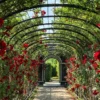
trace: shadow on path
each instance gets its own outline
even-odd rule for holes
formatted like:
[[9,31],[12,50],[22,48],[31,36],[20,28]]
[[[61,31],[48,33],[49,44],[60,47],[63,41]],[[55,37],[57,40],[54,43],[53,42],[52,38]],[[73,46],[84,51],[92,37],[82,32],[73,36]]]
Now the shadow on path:
[[53,86],[46,87],[48,86],[44,87],[39,87],[38,92],[34,100],[76,100],[68,93],[67,93],[66,89],[63,87],[58,86],[60,87],[53,87],[55,86],[51,87]]

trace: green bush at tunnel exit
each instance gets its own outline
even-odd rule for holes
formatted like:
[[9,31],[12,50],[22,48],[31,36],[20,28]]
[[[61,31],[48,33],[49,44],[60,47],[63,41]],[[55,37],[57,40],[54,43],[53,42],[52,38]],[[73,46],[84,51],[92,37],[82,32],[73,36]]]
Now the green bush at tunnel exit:
[[47,64],[51,64],[52,68],[52,77],[58,77],[59,79],[59,63],[56,59],[52,58],[51,58],[47,60],[46,63]]
[[52,77],[53,77],[57,76],[57,72],[56,67],[52,67]]
[[46,64],[45,77],[45,81],[50,81],[50,80],[52,76],[52,68],[51,64],[47,63],[49,64]]

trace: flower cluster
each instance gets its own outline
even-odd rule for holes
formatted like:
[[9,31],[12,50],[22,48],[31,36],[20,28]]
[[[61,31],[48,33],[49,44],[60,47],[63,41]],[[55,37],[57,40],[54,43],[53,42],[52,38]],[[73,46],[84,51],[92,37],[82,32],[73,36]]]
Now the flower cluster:
[[[97,47],[97,45],[95,48],[95,44],[93,45],[92,45],[90,51],[87,52],[91,52],[91,57],[89,53],[89,56],[88,53],[83,55],[80,59],[74,56],[72,56],[69,58],[68,58],[65,60],[67,68],[67,76],[65,77],[67,82],[69,85],[69,89],[74,92],[78,91],[76,90],[82,91],[79,93],[83,93],[81,94],[86,96],[85,97],[97,96],[96,97],[100,94],[100,86],[99,88],[100,82],[100,51]],[[90,46],[88,47],[86,48],[90,48]],[[85,94],[85,92],[87,93],[89,94]]]
[[[23,100],[23,96],[29,95],[28,94],[27,90],[30,88],[29,86],[35,87],[37,85],[38,77],[38,72],[39,64],[43,63],[42,62],[40,59],[32,59],[32,57],[27,50],[27,49],[29,46],[29,44],[28,43],[24,43],[20,46],[22,47],[18,49],[21,51],[19,52],[16,50],[15,50],[14,46],[9,44],[8,46],[7,42],[2,39],[1,41],[0,39],[0,87],[3,87],[1,88],[0,89],[0,100],[11,100],[17,97],[22,100]],[[3,26],[4,22],[4,21],[1,17],[0,19],[0,29],[2,26],[4,30],[5,28],[5,30],[2,35],[6,36],[10,36],[8,32],[13,28],[10,26],[3,27],[5,26]]]

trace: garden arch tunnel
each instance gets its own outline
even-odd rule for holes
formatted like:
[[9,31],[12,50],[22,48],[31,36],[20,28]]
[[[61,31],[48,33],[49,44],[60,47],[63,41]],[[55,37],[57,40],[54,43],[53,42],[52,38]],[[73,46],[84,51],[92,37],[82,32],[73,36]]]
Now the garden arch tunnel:
[[61,85],[65,85],[66,83],[66,81],[64,77],[66,76],[66,66],[65,59],[67,58],[64,57],[51,54],[52,55],[45,56],[47,57],[42,58],[44,62],[44,63],[42,63],[39,67],[39,75],[38,73],[39,77],[39,84],[43,85],[43,84],[45,81],[45,69],[44,71],[45,62],[46,61],[51,58],[52,58],[56,59],[59,63],[59,82]]
[[[84,53],[84,48],[91,44],[100,43],[100,21],[100,13],[99,11],[100,9],[98,0],[88,1],[90,0],[83,1],[75,0],[77,1],[71,0],[56,0],[52,3],[48,2],[51,0],[12,0],[14,1],[6,0],[0,0],[0,15],[5,21],[4,25],[1,30],[1,32],[4,32],[5,34],[1,34],[0,35],[1,40],[5,40],[9,46],[10,43],[17,51],[21,47],[23,43],[28,43],[29,45],[30,46],[26,49],[31,53],[33,53],[37,54],[35,58],[37,58],[38,55],[41,50],[41,55],[45,56],[46,57],[51,53],[58,53],[55,55],[60,57],[61,61],[63,59],[59,56],[61,55],[63,54],[64,57],[67,56],[67,52],[70,56],[76,53],[82,56]],[[9,39],[6,35],[10,33],[11,33]],[[46,43],[48,46],[47,48],[43,48]],[[51,8],[55,8],[52,10],[52,14],[51,15],[51,10],[48,9]],[[54,19],[53,21],[49,21],[53,18]],[[6,33],[5,32],[5,28],[7,31],[8,33]],[[42,40],[43,44],[40,43]],[[48,45],[51,43],[53,45]],[[46,30],[48,31],[46,33],[45,29]],[[43,20],[47,20],[46,22]],[[45,8],[46,12],[44,10]],[[42,38],[42,39],[39,38],[43,37]],[[61,62],[64,63],[64,62],[65,61]]]
[[[60,69],[60,81],[61,85],[65,85],[67,80],[63,77],[67,74],[67,77],[68,75],[68,69],[69,69],[67,64],[66,62],[66,67],[65,67],[65,59],[69,60],[69,63],[72,56],[76,57],[79,62],[79,65],[81,65],[81,61],[85,54],[89,54],[87,58],[93,58],[93,53],[97,50],[95,49],[94,51],[94,48],[95,44],[99,45],[96,49],[100,49],[100,0],[0,0],[0,43],[2,42],[6,45],[2,47],[4,48],[2,49],[1,43],[0,46],[0,85],[2,84],[4,87],[4,89],[0,88],[0,96],[0,100],[1,100],[1,96],[3,98],[7,95],[11,96],[13,97],[8,100],[12,100],[14,96],[13,93],[18,93],[15,88],[12,94],[12,89],[13,87],[17,87],[20,91],[22,94],[22,90],[20,87],[21,84],[26,89],[27,83],[28,83],[33,86],[33,83],[37,82],[37,71],[31,70],[30,71],[30,67],[32,62],[30,61],[34,61],[37,63],[37,67],[33,64],[37,69],[38,67],[39,61],[38,57],[40,56],[40,59],[45,61],[50,58],[54,58],[58,60],[60,64],[59,71]],[[44,63],[41,63],[39,69],[39,83],[42,84],[45,82],[45,72],[43,69]],[[14,79],[14,81],[9,80],[9,76],[6,81],[11,85],[11,94],[7,92],[6,94],[7,90],[6,88],[10,89],[10,87],[5,87],[7,86],[6,82],[1,83],[1,79],[5,78],[4,75],[8,76],[13,75],[12,79]],[[19,65],[20,66],[15,70],[19,70],[19,73],[15,73],[17,72],[12,70],[16,67],[15,62],[12,60],[16,58],[17,57],[23,59],[25,57],[26,62],[28,61],[27,65],[22,59],[20,63],[20,64],[19,63],[19,59],[16,60]],[[85,68],[87,72],[90,69],[86,69],[86,67],[79,67],[79,72],[85,71]],[[21,79],[20,83],[21,82],[20,86],[17,82],[16,77],[19,77],[18,80]],[[28,77],[25,77],[26,81],[23,85],[22,84],[24,75]],[[11,61],[8,63],[12,65],[5,65],[7,64],[6,60],[9,61],[9,57]],[[81,76],[81,79],[84,79],[84,74],[80,75],[75,78]],[[96,73],[94,73],[89,77],[94,80],[94,74]],[[28,44],[28,47],[24,47],[23,44]],[[23,58],[23,56],[25,52],[28,56],[26,58],[26,54]],[[33,82],[30,77],[34,77]],[[18,97],[21,97],[19,92]],[[66,68],[68,68],[67,73],[66,72]],[[51,1],[55,1],[52,4]],[[1,58],[3,54],[4,58]],[[92,89],[88,88],[88,91]],[[2,96],[1,95],[3,93],[4,97]],[[90,79],[86,77],[85,79]],[[84,97],[89,97],[85,95]],[[27,88],[30,90],[30,87]],[[90,87],[90,85],[86,86]],[[96,84],[93,85],[96,86]],[[21,66],[22,70],[20,67]],[[70,80],[69,83],[70,85]],[[90,83],[92,82],[87,82]],[[86,93],[89,94],[91,93]],[[25,99],[20,99],[23,100]],[[88,99],[91,100],[93,99]]]

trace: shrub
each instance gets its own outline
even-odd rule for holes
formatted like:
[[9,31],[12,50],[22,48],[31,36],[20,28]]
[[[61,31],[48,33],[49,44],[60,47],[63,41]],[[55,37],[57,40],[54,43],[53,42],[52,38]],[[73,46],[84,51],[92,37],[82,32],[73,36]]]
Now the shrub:
[[52,77],[53,77],[57,76],[57,72],[56,67],[52,67]]
[[50,81],[52,74],[52,65],[50,64],[46,64],[46,68],[45,77],[45,81]]

